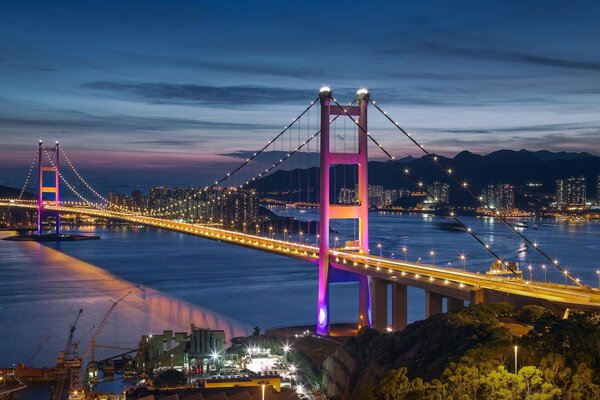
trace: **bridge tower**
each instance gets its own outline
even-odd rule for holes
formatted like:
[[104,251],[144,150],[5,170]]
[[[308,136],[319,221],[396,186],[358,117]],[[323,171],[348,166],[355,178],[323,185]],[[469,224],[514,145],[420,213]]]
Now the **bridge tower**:
[[[60,215],[58,212],[46,210],[44,207],[44,194],[49,193],[53,194],[53,201],[57,206],[60,205],[60,192],[59,185],[60,181],[59,172],[59,158],[60,150],[58,140],[55,144],[54,148],[49,148],[45,149],[41,140],[39,141],[38,168],[39,179],[38,202],[38,208],[37,231],[38,236],[41,236],[42,232],[43,217],[48,216],[54,216],[56,223],[56,234],[60,236]],[[47,165],[43,162],[44,152],[51,152],[55,154],[52,165]],[[44,181],[44,177],[47,173],[53,173],[53,185],[45,186]]]
[[[317,314],[317,334],[322,335],[330,335],[329,284],[335,281],[335,269],[330,269],[330,219],[358,219],[358,253],[363,254],[369,254],[368,229],[368,165],[367,108],[369,100],[369,92],[365,89],[361,89],[357,92],[356,99],[357,105],[340,108],[333,100],[331,88],[323,87],[320,92],[321,113],[320,130],[320,203],[319,230],[319,247],[320,251]],[[333,165],[356,165],[358,169],[357,205],[338,205],[330,203],[330,170]],[[330,115],[345,115],[345,113],[358,119],[358,153],[342,153],[330,152]],[[362,274],[357,274],[354,278],[358,280],[359,288],[358,320],[360,326],[372,327],[371,308],[371,293],[369,276]]]

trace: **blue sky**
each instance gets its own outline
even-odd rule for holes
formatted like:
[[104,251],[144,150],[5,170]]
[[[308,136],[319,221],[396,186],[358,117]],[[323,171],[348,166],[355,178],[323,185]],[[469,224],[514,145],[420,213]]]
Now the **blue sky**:
[[[76,164],[92,179],[110,173],[114,181],[203,184],[239,160],[230,154],[259,147],[308,104],[322,85],[330,85],[342,100],[350,100],[354,89],[366,86],[383,107],[432,150],[449,156],[465,149],[483,154],[500,148],[587,151],[600,155],[600,3],[589,1],[450,1],[330,2],[317,1],[289,2],[115,1],[19,1],[0,2],[0,183],[16,184],[22,180],[38,139],[61,141]],[[371,132],[399,157],[419,153],[380,120],[371,118]]]

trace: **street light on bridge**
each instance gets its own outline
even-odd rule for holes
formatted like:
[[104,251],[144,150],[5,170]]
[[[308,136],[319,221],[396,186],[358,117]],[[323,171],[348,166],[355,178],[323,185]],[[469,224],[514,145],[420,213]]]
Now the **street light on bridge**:
[[596,273],[598,277],[598,287],[600,290],[600,269],[599,269],[595,271],[597,272]]
[[379,241],[377,245],[377,246],[379,250],[380,256],[381,258],[382,256],[382,245]]
[[463,253],[462,252],[459,256],[459,259],[462,261],[463,265],[463,270],[467,271],[466,270],[466,262],[467,258],[465,254]]
[[541,267],[543,269],[544,273],[544,282],[547,283],[547,274],[546,265],[544,264],[542,264]]
[[532,273],[533,267],[530,263],[527,267],[529,271],[529,279],[530,277],[529,281],[532,281]]
[[408,250],[407,246],[403,246],[402,249],[403,254],[404,252],[405,261],[407,261],[407,258]]
[[432,265],[436,266],[435,265],[435,251],[433,250],[431,250],[430,253],[429,253],[432,259]]

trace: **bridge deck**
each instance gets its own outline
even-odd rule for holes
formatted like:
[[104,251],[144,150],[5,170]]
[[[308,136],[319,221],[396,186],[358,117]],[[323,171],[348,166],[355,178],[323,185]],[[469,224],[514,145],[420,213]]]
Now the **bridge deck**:
[[[394,282],[401,282],[413,286],[427,288],[437,288],[444,293],[451,293],[458,298],[469,299],[470,292],[477,289],[487,289],[500,292],[561,303],[600,309],[600,291],[596,289],[589,289],[571,286],[487,275],[456,269],[423,264],[418,264],[348,251],[341,249],[330,250],[332,264],[334,268],[371,275]],[[70,213],[76,213],[111,219],[116,219],[174,231],[286,256],[305,260],[316,263],[319,258],[319,247],[264,237],[197,224],[186,223],[139,215],[127,214],[111,211],[79,207],[55,206],[46,206],[48,210]],[[34,209],[38,206],[31,204],[0,201],[0,206],[7,206]]]

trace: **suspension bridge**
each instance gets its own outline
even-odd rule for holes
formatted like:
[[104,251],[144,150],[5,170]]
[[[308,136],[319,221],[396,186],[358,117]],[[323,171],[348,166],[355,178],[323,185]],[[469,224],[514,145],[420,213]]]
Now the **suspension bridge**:
[[[600,310],[600,291],[584,284],[556,259],[549,256],[539,243],[531,239],[498,212],[497,219],[565,278],[565,284],[525,280],[514,264],[494,248],[452,211],[447,215],[489,255],[498,274],[481,274],[459,269],[412,262],[374,255],[369,245],[368,162],[368,149],[370,141],[391,160],[396,160],[372,134],[368,127],[367,114],[370,106],[430,159],[456,188],[462,190],[479,202],[483,201],[451,166],[443,164],[440,158],[429,151],[373,100],[366,89],[360,89],[351,103],[342,105],[333,96],[332,90],[325,86],[311,103],[270,141],[213,184],[190,192],[184,197],[153,207],[137,209],[113,203],[99,192],[79,173],[58,142],[53,147],[46,147],[40,140],[19,198],[0,199],[0,206],[37,210],[37,234],[42,235],[44,220],[53,217],[56,234],[60,235],[61,214],[76,214],[155,227],[307,261],[318,266],[318,286],[316,306],[316,330],[319,335],[330,335],[330,285],[340,282],[358,282],[358,327],[369,326],[379,330],[404,328],[407,323],[407,286],[425,289],[425,308],[427,316],[443,312],[444,298],[448,312],[459,309],[467,302],[478,303],[507,301],[516,306],[536,304],[558,311],[567,309]],[[257,181],[290,164],[298,171],[298,181],[306,183],[305,200],[310,203],[312,195],[318,200],[319,220],[315,232],[297,230],[300,241],[293,240],[292,227],[275,233],[270,226],[270,235],[261,235],[257,228],[254,234],[238,221],[215,221],[204,218],[203,210],[216,207],[224,200],[252,186]],[[356,199],[343,202],[335,200],[338,183],[334,169],[349,168]],[[319,156],[318,180],[310,182],[310,173],[301,179],[302,169],[310,169],[311,144],[318,137]],[[340,247],[337,237],[332,241],[333,228],[340,221],[352,221],[353,238]],[[37,162],[38,200],[23,200],[22,196],[31,180]],[[440,200],[406,168],[403,173],[414,181],[414,185],[435,201]],[[76,177],[79,187],[69,181],[59,167],[59,160],[64,160]],[[60,194],[61,182],[82,201],[77,202],[63,201]],[[388,286],[391,286],[392,321],[388,321]],[[352,130],[351,139],[347,141],[346,132]],[[51,184],[44,177],[52,175]],[[85,191],[91,193],[92,198],[81,193]],[[338,130],[343,123],[343,136]],[[304,130],[300,125],[306,119]]]

